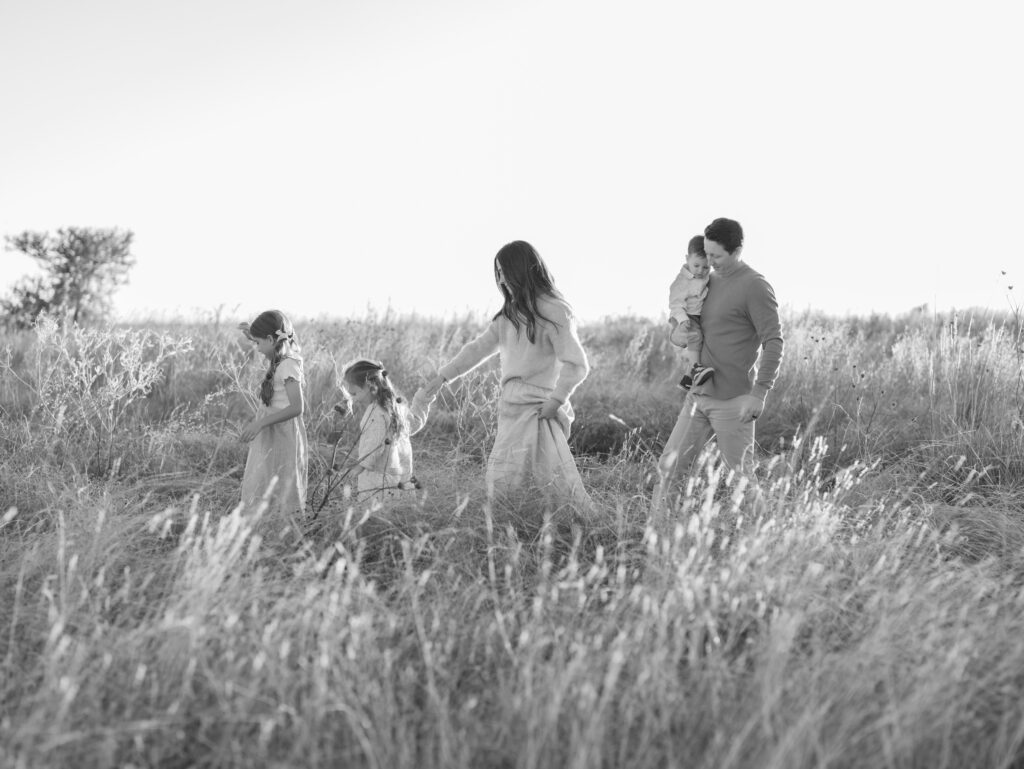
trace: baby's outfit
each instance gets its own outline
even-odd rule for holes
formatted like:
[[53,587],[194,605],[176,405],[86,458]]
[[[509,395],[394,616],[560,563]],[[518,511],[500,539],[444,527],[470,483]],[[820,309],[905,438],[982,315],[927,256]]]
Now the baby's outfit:
[[684,264],[670,287],[669,305],[670,309],[670,318],[678,321],[670,335],[670,342],[685,350],[685,358],[690,368],[680,381],[679,386],[688,391],[691,386],[704,383],[714,375],[714,368],[701,366],[700,359],[703,346],[703,332],[700,316],[707,293],[710,275],[700,278],[694,276]]
[[703,342],[703,335],[700,323],[700,314],[708,289],[709,275],[699,279],[693,275],[684,264],[677,276],[670,286],[669,301],[670,319],[675,319],[678,324],[673,330],[670,338],[674,345],[684,348],[689,348],[695,355],[694,363],[699,362],[700,349]]

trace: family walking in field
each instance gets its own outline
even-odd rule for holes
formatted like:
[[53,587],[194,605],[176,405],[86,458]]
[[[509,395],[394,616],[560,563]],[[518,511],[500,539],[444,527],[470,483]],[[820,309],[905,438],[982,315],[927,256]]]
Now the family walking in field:
[[[355,480],[357,502],[383,503],[399,500],[415,486],[410,438],[427,423],[430,407],[440,389],[498,354],[501,372],[497,433],[488,459],[485,479],[488,498],[530,493],[550,505],[568,505],[585,514],[595,509],[567,443],[574,414],[569,398],[590,372],[587,357],[579,338],[571,306],[557,289],[544,261],[528,242],[514,241],[502,247],[494,258],[494,278],[504,303],[485,330],[431,376],[409,404],[399,397],[383,363],[364,358],[349,365],[342,376],[355,404],[363,408],[356,457],[348,477]],[[717,219],[689,242],[685,261],[669,292],[670,340],[685,351],[686,372],[679,384],[687,391],[679,417],[660,457],[652,510],[673,502],[703,446],[714,436],[723,460],[740,474],[751,474],[754,448],[754,421],[762,412],[782,360],[783,342],[775,294],[765,278],[742,261],[743,230],[735,220]],[[242,501],[248,508],[266,499],[279,510],[297,511],[305,509],[308,456],[307,436],[302,418],[304,377],[300,352],[291,323],[280,311],[270,310],[240,328],[269,362],[260,390],[260,410],[240,436],[250,443],[242,485]]]

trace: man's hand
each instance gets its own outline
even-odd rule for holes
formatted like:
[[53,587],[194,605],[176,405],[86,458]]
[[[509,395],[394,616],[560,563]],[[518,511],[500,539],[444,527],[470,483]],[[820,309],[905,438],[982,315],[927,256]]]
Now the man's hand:
[[539,415],[541,419],[552,420],[557,418],[558,409],[561,407],[562,403],[555,398],[548,398],[541,406]]
[[764,407],[764,402],[765,401],[752,394],[740,396],[739,422],[743,423],[747,423],[757,419],[762,412]]
[[686,335],[690,326],[690,322],[689,318],[685,318],[678,320],[674,318],[670,318],[671,330],[669,336],[670,342],[676,346],[685,348],[687,345]]

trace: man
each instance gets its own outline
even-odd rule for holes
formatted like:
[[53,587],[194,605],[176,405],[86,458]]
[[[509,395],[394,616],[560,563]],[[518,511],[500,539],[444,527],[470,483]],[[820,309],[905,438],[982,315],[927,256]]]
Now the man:
[[763,276],[742,261],[743,229],[737,221],[718,217],[704,231],[704,247],[713,270],[701,314],[704,342],[700,364],[714,368],[714,376],[703,384],[692,386],[658,463],[659,481],[651,505],[656,512],[667,495],[672,494],[689,472],[700,451],[714,434],[723,459],[732,470],[749,475],[753,459],[754,441],[754,422],[763,411],[767,394],[775,382],[783,352],[783,342],[776,298],[773,289]]

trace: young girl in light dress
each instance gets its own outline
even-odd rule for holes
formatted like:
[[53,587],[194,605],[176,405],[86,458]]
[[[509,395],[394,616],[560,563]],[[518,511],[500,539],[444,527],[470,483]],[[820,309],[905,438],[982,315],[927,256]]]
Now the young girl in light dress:
[[413,471],[413,462],[410,436],[418,432],[426,422],[432,400],[422,389],[417,392],[411,405],[407,405],[397,393],[383,363],[361,358],[344,369],[343,379],[352,396],[354,404],[365,407],[361,420],[355,463],[350,469],[348,477],[356,482],[357,502],[385,503],[412,499],[411,493],[418,487]]
[[423,388],[432,398],[444,383],[457,379],[497,353],[501,364],[501,387],[496,438],[486,466],[486,484],[489,498],[514,492],[538,492],[546,502],[560,505],[568,503],[587,513],[594,505],[585,489],[567,441],[574,414],[569,398],[589,372],[587,357],[579,339],[571,308],[556,288],[552,277],[537,251],[526,241],[513,241],[500,249],[494,259],[494,278],[505,303],[484,332],[468,344]]
[[255,510],[265,497],[273,511],[300,512],[305,508],[308,466],[306,429],[303,420],[303,392],[304,382],[302,361],[292,325],[285,315],[276,309],[261,313],[252,323],[240,323],[239,328],[270,363],[259,389],[260,406],[254,418],[241,432],[240,438],[250,444],[241,489],[242,502],[247,510]]

